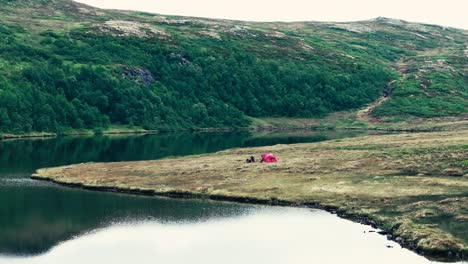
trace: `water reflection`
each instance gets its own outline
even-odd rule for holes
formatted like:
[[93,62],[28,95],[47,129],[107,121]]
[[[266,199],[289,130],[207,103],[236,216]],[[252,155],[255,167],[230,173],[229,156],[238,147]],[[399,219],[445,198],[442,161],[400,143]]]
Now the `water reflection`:
[[0,263],[19,264],[32,264],[131,263],[135,261],[142,264],[149,263],[235,263],[289,263],[406,263],[419,264],[431,262],[407,250],[400,248],[398,244],[386,240],[384,236],[368,232],[371,228],[344,220],[322,211],[290,208],[257,208],[248,214],[225,219],[213,217],[206,221],[188,222],[163,222],[159,220],[150,220],[139,222],[130,222],[119,224],[81,236],[69,241],[62,243],[46,254],[34,257],[22,258],[0,257]]
[[182,221],[189,222],[206,220],[215,217],[230,217],[248,212],[251,207],[234,204],[143,197],[76,190],[52,189],[48,188],[44,190],[34,188],[26,192],[16,192],[8,190],[0,196],[8,196],[13,202],[1,203],[0,212],[8,212],[0,217],[0,252],[10,254],[37,254],[45,252],[59,242],[80,234],[115,223],[133,220],[141,220],[156,219],[162,222],[169,222]]
[[215,217],[230,217],[248,211],[250,207],[230,204],[188,201],[178,201],[94,192],[66,188],[29,179],[30,174],[38,168],[93,161],[115,161],[157,159],[165,157],[205,153],[236,147],[269,145],[283,143],[314,142],[329,139],[353,136],[361,132],[343,133],[324,133],[302,132],[254,134],[245,132],[237,133],[210,133],[186,134],[182,133],[123,137],[71,137],[35,140],[0,141],[0,254],[19,255],[33,255],[43,253],[58,243],[77,235],[107,226],[111,223],[135,219],[145,219],[152,218],[161,221],[194,221],[205,220]]
[[348,137],[361,134],[364,132],[326,132],[320,133],[307,131],[269,133],[253,134],[249,132],[225,133],[171,133],[152,135],[116,137],[101,136],[95,137],[70,137],[36,140],[26,140],[0,141],[0,179],[8,174],[13,175],[18,173],[17,177],[24,177],[23,173],[29,173],[38,168],[93,161],[123,161],[157,159],[172,156],[178,156],[207,153],[237,147],[264,146],[268,145],[323,141],[329,139]]

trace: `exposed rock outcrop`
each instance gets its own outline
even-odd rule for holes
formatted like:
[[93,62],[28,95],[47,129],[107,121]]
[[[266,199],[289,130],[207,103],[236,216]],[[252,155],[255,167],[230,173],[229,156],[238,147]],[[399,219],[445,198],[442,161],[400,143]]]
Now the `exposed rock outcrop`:
[[155,82],[155,78],[149,70],[142,68],[128,68],[124,70],[123,75],[124,76],[129,79],[133,80],[146,86],[148,86]]

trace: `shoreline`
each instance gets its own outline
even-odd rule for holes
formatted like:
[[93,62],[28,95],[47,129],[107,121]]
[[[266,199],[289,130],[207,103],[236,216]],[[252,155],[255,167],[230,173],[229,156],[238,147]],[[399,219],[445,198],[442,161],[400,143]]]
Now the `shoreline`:
[[[467,146],[468,130],[446,132],[392,134],[363,136],[334,141],[225,150],[216,153],[150,161],[103,163],[87,163],[51,168],[39,169],[32,178],[85,189],[177,198],[195,198],[260,204],[307,207],[325,210],[356,222],[369,224],[382,230],[384,234],[404,247],[436,260],[455,261],[467,258],[468,252],[466,229],[468,222],[467,208],[468,202]],[[281,162],[269,164],[245,164],[244,157],[265,151],[277,153]],[[457,176],[448,175],[445,168],[451,166],[459,169],[451,170],[462,173]],[[425,165],[432,162],[430,171]]]
[[401,246],[433,261],[452,262],[465,261],[468,257],[468,251],[454,252],[450,250],[428,251],[417,247],[417,241],[407,241],[395,234],[395,229],[387,229],[384,224],[368,216],[351,213],[337,207],[323,205],[318,202],[309,202],[299,203],[290,201],[275,199],[262,199],[251,197],[227,196],[219,195],[199,194],[187,192],[179,192],[175,191],[165,192],[158,192],[151,190],[130,189],[108,186],[90,186],[78,183],[71,183],[61,182],[50,178],[40,177],[32,175],[31,179],[47,182],[66,187],[86,190],[134,195],[153,197],[162,197],[176,199],[196,199],[239,203],[257,205],[280,206],[315,209],[323,210],[327,212],[338,216],[343,219],[349,220],[355,223],[367,225],[380,230],[379,234],[385,236],[388,240],[393,241]]
[[[350,112],[340,113],[341,112],[332,114],[328,117],[319,119],[315,118],[304,119],[296,118],[253,118],[249,117],[252,121],[251,125],[246,127],[230,128],[229,127],[213,128],[180,129],[168,130],[148,130],[141,128],[113,127],[98,132],[91,130],[71,130],[68,132],[57,133],[41,132],[35,132],[20,134],[0,133],[0,140],[17,139],[52,138],[65,136],[86,136],[109,135],[130,135],[153,134],[172,132],[224,132],[253,131],[257,132],[274,131],[293,131],[297,130],[316,131],[346,131],[351,130],[393,132],[409,132],[413,133],[422,132],[427,132],[450,131],[468,127],[468,119],[463,117],[435,119],[419,120],[413,122],[377,123],[363,123],[355,124],[355,113]],[[353,121],[347,124],[346,121]]]
[[14,134],[0,134],[0,141],[4,140],[27,139],[39,139],[44,138],[42,139],[62,137],[77,136],[87,136],[110,135],[128,135],[151,134],[157,134],[161,131],[154,131],[148,130],[146,131],[114,131],[99,133],[99,134],[91,132],[76,132],[56,134],[57,133],[42,133],[22,134],[18,135]]
[[325,128],[321,127],[288,128],[288,127],[283,128],[273,127],[262,127],[258,128],[241,128],[237,129],[231,128],[211,128],[188,130],[160,131],[156,130],[136,131],[106,132],[98,133],[77,132],[57,134],[53,133],[44,133],[22,134],[18,135],[14,134],[0,134],[0,141],[20,139],[43,139],[76,136],[88,136],[111,135],[147,135],[165,133],[171,133],[184,132],[199,133],[222,132],[239,132],[243,131],[260,132],[270,132],[293,131],[329,131],[370,131],[393,132],[418,133],[429,132],[436,132],[442,130],[430,129],[409,129],[387,128],[376,128],[354,127]]

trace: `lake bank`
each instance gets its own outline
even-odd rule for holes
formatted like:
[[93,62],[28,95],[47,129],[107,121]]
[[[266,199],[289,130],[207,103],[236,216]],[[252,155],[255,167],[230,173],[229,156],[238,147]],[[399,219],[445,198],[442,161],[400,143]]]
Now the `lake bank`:
[[[142,194],[207,198],[247,202],[320,207],[357,221],[369,223],[388,232],[390,238],[407,247],[427,256],[452,260],[457,260],[467,253],[468,207],[467,147],[468,130],[445,132],[368,136],[310,144],[278,145],[270,147],[235,149],[211,154],[153,161],[110,163],[90,163],[38,170],[34,178],[93,189],[138,193]],[[263,151],[271,151],[279,155],[280,162],[273,164],[244,164],[244,159],[251,155],[259,156]],[[450,176],[461,173],[462,177]]]
[[66,132],[57,133],[45,132],[37,132],[14,134],[4,133],[0,133],[0,140],[21,139],[49,138],[52,138],[62,136],[83,136],[106,135],[125,135],[150,134],[154,134],[159,133],[159,131],[153,130],[147,130],[140,128],[128,128],[120,127],[118,128],[111,128],[104,130],[95,131],[91,130],[70,130]]
[[[161,209],[159,203],[147,203],[147,201],[162,200],[156,197],[127,195],[105,192],[89,191],[77,188],[73,189],[30,179],[31,174],[39,168],[60,166],[88,162],[106,162],[152,160],[172,157],[205,154],[233,148],[267,146],[279,144],[306,143],[358,136],[367,133],[366,131],[332,131],[320,132],[295,130],[285,132],[281,131],[275,132],[265,131],[260,133],[243,131],[239,132],[181,133],[164,133],[137,135],[128,135],[76,136],[48,138],[11,140],[0,141],[0,200],[8,202],[0,204],[0,255],[7,254],[22,256],[48,251],[61,242],[94,230],[101,227],[103,223],[116,223],[128,218],[145,220],[149,218],[159,217]],[[169,206],[168,213],[174,219],[182,220],[176,207],[185,207],[189,204],[197,204],[195,200],[176,199],[178,205]],[[252,207],[246,204],[224,203],[217,201],[209,204],[219,204],[224,208],[233,206]],[[139,200],[143,204],[134,204],[134,200]],[[189,215],[199,214],[194,212]]]
[[298,130],[321,131],[328,131],[333,130],[338,131],[355,130],[372,131],[395,132],[421,132],[450,131],[463,129],[468,126],[468,119],[462,116],[458,117],[426,118],[412,118],[406,121],[392,122],[373,122],[359,118],[355,111],[339,112],[327,116],[323,118],[256,118],[248,117],[251,121],[251,125],[247,127],[231,128],[205,128],[162,130],[150,130],[139,127],[121,126],[114,126],[104,129],[72,129],[58,133],[52,132],[36,132],[12,134],[12,133],[0,133],[0,140],[15,139],[42,138],[50,138],[62,136],[83,136],[106,135],[125,135],[152,134],[172,132],[225,132],[248,131],[258,132],[269,131],[289,131]]

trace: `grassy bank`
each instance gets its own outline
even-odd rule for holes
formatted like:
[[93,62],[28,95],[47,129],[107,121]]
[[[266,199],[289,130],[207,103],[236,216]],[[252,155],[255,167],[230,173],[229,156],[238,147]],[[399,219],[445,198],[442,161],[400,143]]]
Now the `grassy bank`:
[[250,118],[251,122],[250,130],[290,130],[301,129],[324,130],[348,130],[352,129],[369,130],[396,131],[420,132],[435,131],[459,130],[468,126],[468,116],[449,117],[429,118],[407,117],[400,119],[395,119],[377,118],[367,115],[361,115],[362,110],[337,112],[322,118]]
[[31,132],[33,133],[12,134],[8,133],[0,133],[0,140],[13,139],[34,138],[41,138],[54,137],[58,135],[55,133],[36,132]]
[[62,136],[93,135],[106,134],[106,135],[121,134],[149,134],[161,132],[189,132],[238,131],[244,130],[257,131],[318,130],[364,130],[420,132],[435,131],[460,130],[468,126],[468,120],[465,116],[455,117],[429,118],[410,118],[403,121],[396,122],[395,120],[388,122],[376,120],[371,120],[360,117],[356,111],[347,111],[334,113],[322,118],[256,118],[248,117],[251,123],[249,127],[231,128],[209,128],[187,129],[177,129],[161,131],[155,130],[148,130],[140,127],[130,126],[111,126],[105,129],[98,128],[93,130],[87,129],[70,129],[59,132],[61,133],[41,132],[21,133],[17,134],[5,133],[0,133],[0,140],[5,139],[38,138]]
[[[90,163],[38,170],[33,177],[56,182],[95,189],[132,192],[146,194],[171,195],[211,198],[236,201],[321,207],[336,212],[345,217],[375,225],[387,231],[392,239],[426,256],[455,260],[468,253],[468,144],[468,129],[461,130],[449,132],[420,133],[368,136],[310,144],[282,145],[258,148],[234,149],[211,154],[153,161],[110,163]],[[280,162],[272,164],[247,164],[243,161],[251,155],[257,156],[266,151],[272,151],[280,156]]]
[[108,135],[131,134],[147,134],[158,133],[158,131],[152,130],[148,130],[141,128],[137,127],[117,126],[112,126],[105,129],[96,129],[92,130],[86,129],[71,129],[63,131],[59,133],[41,132],[22,133],[16,134],[4,133],[0,133],[0,140],[11,139],[37,138],[44,138],[62,136],[84,136],[101,135],[99,134]]

